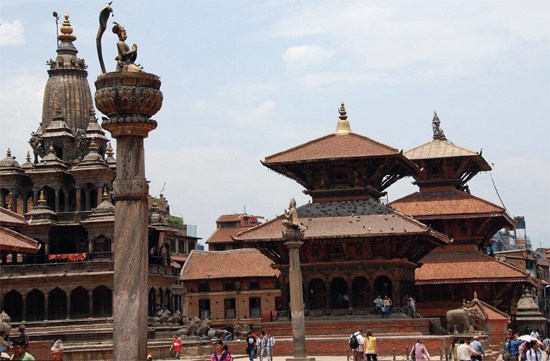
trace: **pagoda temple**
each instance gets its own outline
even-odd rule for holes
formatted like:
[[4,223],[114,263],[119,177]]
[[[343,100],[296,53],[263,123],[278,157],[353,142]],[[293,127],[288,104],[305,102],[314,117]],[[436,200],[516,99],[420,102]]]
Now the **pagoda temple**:
[[[450,238],[418,221],[393,210],[380,202],[386,188],[402,177],[418,175],[418,167],[398,150],[366,137],[352,132],[343,103],[339,110],[339,119],[336,132],[264,158],[263,165],[298,182],[305,188],[304,192],[312,197],[312,201],[296,209],[301,225],[305,230],[300,256],[304,293],[304,303],[310,314],[319,313],[336,315],[346,313],[373,311],[373,298],[378,295],[387,296],[393,299],[396,306],[404,295],[414,293],[414,273],[421,259],[436,247],[450,244]],[[233,236],[234,240],[257,248],[273,260],[281,272],[282,310],[288,310],[289,300],[289,253],[282,235],[284,228],[281,215],[256,227],[245,230]]]
[[521,296],[522,286],[534,286],[539,282],[524,270],[509,263],[500,261],[484,252],[490,244],[492,236],[502,228],[513,228],[515,223],[504,208],[470,194],[467,182],[480,172],[492,170],[481,154],[456,145],[447,139],[441,127],[439,117],[434,113],[433,122],[433,140],[403,153],[420,168],[420,173],[412,174],[419,191],[390,203],[391,208],[408,215],[453,239],[453,243],[434,250],[422,260],[422,267],[416,270],[417,300],[417,310],[425,317],[444,316],[447,310],[462,305],[463,299],[471,299],[475,291],[480,299],[513,316],[517,302]]

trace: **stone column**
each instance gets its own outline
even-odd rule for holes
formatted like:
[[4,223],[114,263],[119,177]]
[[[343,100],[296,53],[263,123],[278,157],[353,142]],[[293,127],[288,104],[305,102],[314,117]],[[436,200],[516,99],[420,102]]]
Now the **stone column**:
[[150,117],[160,110],[162,103],[162,94],[160,90],[160,79],[156,75],[143,72],[113,72],[101,74],[95,82],[97,90],[95,96],[97,108],[109,117],[102,124],[103,128],[108,130],[117,141],[117,176],[113,183],[114,197],[116,204],[115,210],[114,251],[113,342],[113,357],[114,361],[129,360],[143,360],[147,358],[148,250],[148,186],[145,177],[144,140],[157,125]]
[[288,228],[283,233],[283,239],[286,240],[285,245],[289,250],[289,274],[291,319],[293,338],[293,344],[294,348],[293,353],[294,358],[287,358],[286,361],[310,361],[316,359],[306,357],[305,336],[305,322],[304,315],[303,292],[302,277],[300,265],[299,249],[303,244],[302,240],[304,236],[304,232],[298,229]]
[[54,191],[55,198],[54,203],[54,208],[56,213],[57,213],[61,210],[59,209],[60,205],[60,190],[59,188],[55,188]]
[[79,185],[77,185],[76,187],[75,185],[75,190],[76,208],[76,212],[78,212],[82,211],[81,198],[81,190]]
[[25,292],[21,292],[22,300],[22,320],[20,321],[26,321],[26,297],[27,293]]

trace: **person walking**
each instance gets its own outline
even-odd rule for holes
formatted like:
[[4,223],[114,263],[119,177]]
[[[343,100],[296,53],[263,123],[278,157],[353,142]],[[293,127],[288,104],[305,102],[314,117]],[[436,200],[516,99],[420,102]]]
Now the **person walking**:
[[13,360],[34,361],[35,359],[31,354],[26,351],[25,346],[25,340],[22,338],[18,338],[14,340],[12,344],[14,353],[11,359]]
[[541,344],[537,341],[535,340],[531,340],[533,341],[530,341],[531,346],[529,350],[526,353],[526,360],[529,361],[543,361],[543,354],[541,350],[540,349]]
[[458,339],[454,338],[450,348],[449,355],[449,360],[452,361],[459,361],[458,358],[458,353],[457,351],[458,345],[456,344]]
[[376,339],[373,335],[371,330],[367,330],[367,332],[365,340],[365,350],[366,360],[369,361],[377,361],[377,348]]
[[172,342],[172,344],[169,350],[170,351],[172,351],[172,349],[175,353],[175,359],[178,360],[180,359],[180,355],[182,347],[182,343],[183,343],[179,335],[175,334],[174,333],[174,338]]
[[246,346],[247,344],[246,351],[247,355],[248,353],[249,359],[250,361],[254,361],[255,354],[256,350],[256,337],[254,336],[252,331],[250,331],[247,336],[246,339]]
[[473,339],[474,340],[470,343],[470,347],[475,350],[477,354],[471,356],[471,360],[474,361],[474,360],[481,361],[484,356],[484,352],[483,347],[479,340],[478,336],[474,336]]
[[57,340],[53,345],[50,350],[50,360],[55,361],[62,361],[63,359],[64,350],[62,340]]
[[211,357],[211,361],[232,361],[232,358],[228,350],[228,346],[223,344],[223,341],[219,340],[218,340],[215,345],[215,350],[212,354]]
[[20,333],[19,338],[23,340],[24,344],[25,351],[28,351],[29,347],[30,339],[27,333],[26,332],[26,326],[22,324],[20,324],[18,329]]
[[519,333],[517,332],[513,334],[513,339],[510,340],[508,346],[508,350],[510,354],[510,361],[518,361],[519,357],[519,348],[524,341],[519,339]]
[[457,349],[457,354],[459,361],[471,361],[471,356],[477,354],[477,353],[474,349],[467,344],[465,343],[464,339],[460,339],[460,344]]
[[349,339],[349,345],[353,352],[353,361],[362,361],[364,358],[365,354],[365,350],[364,346],[365,342],[363,335],[363,331],[362,329],[358,329],[358,331],[352,334]]
[[426,347],[423,345],[422,340],[417,340],[417,342],[412,348],[409,356],[410,356],[412,360],[417,361],[428,361],[430,360],[430,356]]
[[257,339],[257,349],[259,352],[260,357],[260,361],[263,361],[264,357],[266,354],[266,335],[265,331],[261,330],[260,335]]
[[273,347],[275,343],[275,338],[271,335],[270,331],[267,331],[266,340],[266,341],[267,361],[272,361],[273,359]]

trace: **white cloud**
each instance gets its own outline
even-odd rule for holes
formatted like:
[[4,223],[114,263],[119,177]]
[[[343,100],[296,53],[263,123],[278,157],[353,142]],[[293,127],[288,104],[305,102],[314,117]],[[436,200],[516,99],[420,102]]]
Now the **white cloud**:
[[[331,2],[319,2],[316,6],[300,5],[279,19],[272,29],[271,36],[304,40],[324,38],[339,56],[333,62],[340,61],[337,67],[343,71],[352,67],[358,76],[375,73],[374,78],[387,82],[396,79],[402,82],[437,81],[475,75],[488,70],[504,61],[506,65],[500,69],[507,71],[523,66],[522,52],[517,50],[527,43],[542,50],[548,49],[550,38],[550,23],[546,20],[550,14],[550,3],[537,1],[520,4],[509,2],[488,3],[426,2],[398,2],[399,6],[380,2],[351,2],[346,6]],[[296,48],[296,55],[285,53],[285,61],[304,58]],[[539,56],[531,61],[542,66],[544,60]]]
[[255,108],[242,110],[243,111],[236,114],[236,119],[237,125],[241,127],[245,127],[251,125],[260,123],[264,121],[269,118],[276,105],[275,101],[271,100],[266,100],[261,103],[257,106]]
[[5,46],[19,46],[25,44],[25,40],[24,27],[20,20],[16,20],[12,22],[0,20],[0,47]]
[[301,45],[287,48],[282,57],[287,67],[291,69],[306,70],[324,64],[333,56],[334,52],[327,50],[322,47],[315,45]]

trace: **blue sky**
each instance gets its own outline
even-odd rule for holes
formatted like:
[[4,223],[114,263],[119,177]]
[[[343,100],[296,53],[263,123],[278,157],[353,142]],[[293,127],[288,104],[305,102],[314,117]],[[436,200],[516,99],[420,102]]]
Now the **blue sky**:
[[[491,176],[511,216],[525,215],[528,235],[535,246],[550,247],[550,42],[550,1],[132,1],[114,0],[114,20],[126,26],[129,44],[138,43],[138,63],[163,79],[164,106],[155,117],[159,125],[146,141],[146,171],[151,193],[157,196],[166,181],[165,192],[174,214],[184,217],[186,223],[198,225],[198,235],[206,240],[215,229],[215,219],[222,214],[245,211],[270,218],[282,213],[292,196],[301,204],[308,201],[300,186],[260,165],[260,161],[269,155],[333,132],[338,118],[337,107],[344,100],[353,131],[406,151],[432,139],[431,123],[433,111],[437,111],[447,138],[456,144],[477,151],[483,148],[483,156],[495,166],[491,173],[482,173],[469,183],[472,193],[500,205]],[[10,148],[20,162],[30,148],[26,142],[41,120],[42,92],[47,79],[47,59],[55,58],[56,36],[53,11],[70,16],[80,57],[88,64],[90,86],[100,72],[95,45],[99,13],[105,1],[0,1],[0,152]],[[115,69],[116,36],[108,30],[103,37],[103,52],[108,71]],[[416,190],[409,177],[388,188],[390,201]]]

